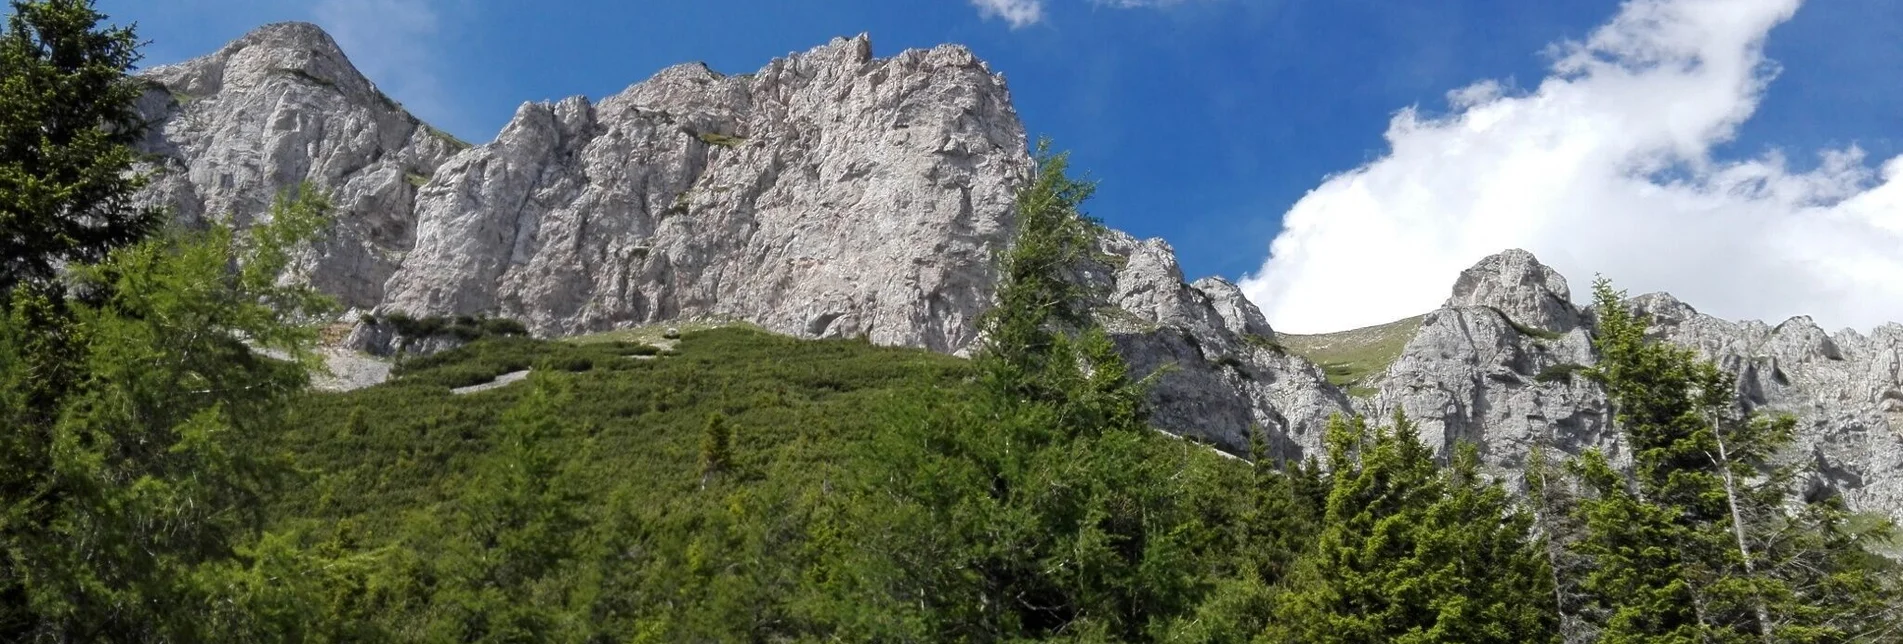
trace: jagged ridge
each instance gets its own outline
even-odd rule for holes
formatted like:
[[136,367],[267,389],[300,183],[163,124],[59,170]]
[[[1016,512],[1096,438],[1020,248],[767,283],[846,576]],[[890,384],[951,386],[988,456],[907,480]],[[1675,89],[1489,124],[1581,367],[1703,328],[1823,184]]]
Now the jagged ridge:
[[[142,108],[156,126],[144,147],[160,177],[145,199],[173,207],[182,221],[230,216],[241,225],[279,191],[306,179],[330,193],[339,210],[339,229],[304,258],[314,282],[361,310],[413,314],[489,314],[519,318],[543,335],[571,334],[681,319],[736,319],[806,337],[866,336],[877,343],[959,352],[967,348],[993,289],[992,257],[1013,228],[1012,193],[1033,166],[1003,78],[962,47],[946,46],[877,59],[863,34],[773,61],[754,75],[723,76],[700,65],[676,65],[609,98],[524,104],[493,142],[470,148],[415,119],[361,76],[329,37],[311,24],[266,25],[208,56],[146,72],[154,86]],[[1319,366],[1285,349],[1259,311],[1231,283],[1215,278],[1186,283],[1169,245],[1109,231],[1077,278],[1092,288],[1093,307],[1141,376],[1165,368],[1152,395],[1157,425],[1241,453],[1252,425],[1264,428],[1279,458],[1316,454],[1324,421],[1334,413],[1407,411],[1433,442],[1477,441],[1491,464],[1510,476],[1531,443],[1619,448],[1605,421],[1603,395],[1564,372],[1592,361],[1587,313],[1573,307],[1564,279],[1521,250],[1490,257],[1462,276],[1446,306],[1428,315],[1386,371],[1354,382],[1372,396],[1353,400]],[[1663,295],[1634,301],[1657,316],[1663,336],[1698,347],[1740,373],[1741,401],[1800,413],[1806,423],[1801,446],[1821,464],[1818,484],[1841,488],[1856,507],[1903,511],[1903,454],[1893,423],[1903,410],[1899,371],[1903,325],[1829,335],[1802,318],[1774,327],[1709,319]]]

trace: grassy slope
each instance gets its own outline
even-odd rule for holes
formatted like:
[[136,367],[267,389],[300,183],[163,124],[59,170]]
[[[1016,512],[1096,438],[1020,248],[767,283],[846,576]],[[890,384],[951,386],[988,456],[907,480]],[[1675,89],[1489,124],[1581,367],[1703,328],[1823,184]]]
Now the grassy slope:
[[[633,493],[633,505],[660,508],[676,504],[699,488],[698,449],[706,417],[717,410],[732,420],[738,469],[749,482],[822,469],[800,466],[803,461],[833,461],[852,442],[872,431],[880,399],[926,388],[962,388],[969,370],[966,360],[916,350],[885,348],[848,340],[802,341],[739,327],[688,331],[674,354],[639,360],[630,354],[652,352],[643,345],[604,339],[585,344],[521,339],[487,340],[400,366],[393,381],[364,390],[317,395],[301,412],[298,427],[279,445],[306,475],[284,493],[269,511],[274,524],[318,527],[348,517],[371,543],[392,538],[406,514],[450,499],[477,458],[493,449],[491,432],[503,414],[535,387],[534,379],[557,373],[573,387],[554,449],[569,458],[590,498]],[[449,390],[530,366],[541,372],[530,381],[464,397]],[[802,481],[775,481],[775,485],[802,486]]]
[[1373,394],[1369,381],[1380,374],[1398,357],[1408,341],[1413,338],[1420,325],[1423,315],[1385,324],[1334,333],[1310,335],[1278,334],[1277,341],[1290,351],[1322,366],[1331,384],[1346,388],[1351,395],[1362,396]]

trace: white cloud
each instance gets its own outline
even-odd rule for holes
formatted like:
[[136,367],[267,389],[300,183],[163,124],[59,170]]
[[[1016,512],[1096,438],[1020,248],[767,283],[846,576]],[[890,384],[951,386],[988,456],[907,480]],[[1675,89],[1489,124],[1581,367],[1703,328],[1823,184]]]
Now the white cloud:
[[1043,19],[1043,0],[970,0],[978,8],[981,16],[988,18],[1002,18],[1015,29],[1038,23]]
[[1616,18],[1582,42],[1557,44],[1551,74],[1534,91],[1514,93],[1489,80],[1449,93],[1450,114],[1436,118],[1404,109],[1388,124],[1388,155],[1352,171],[1328,178],[1289,210],[1262,269],[1242,281],[1245,291],[1280,331],[1319,332],[1382,323],[1432,309],[1444,300],[1459,271],[1485,256],[1513,246],[1528,249],[1572,279],[1576,298],[1584,299],[1591,276],[1602,273],[1633,293],[1667,290],[1709,314],[1774,321],[1807,313],[1823,325],[1867,327],[1903,317],[1903,157],[1871,169],[1857,148],[1824,152],[1816,170],[1793,171],[1777,153],[1742,161],[1717,160],[1711,152],[1751,115],[1775,70],[1763,57],[1762,44],[1772,28],[1793,16],[1801,0],[1629,0]]
[[439,78],[443,69],[438,59],[440,15],[429,0],[320,0],[311,9],[314,20],[333,36],[354,64],[387,94],[403,103],[406,108],[426,121],[454,121],[449,98]]
[[[1011,25],[1013,29],[1020,28],[1041,22],[1044,18],[1044,0],[969,0],[972,4],[978,8],[981,16],[987,18],[1001,18]],[[1089,0],[1093,4],[1123,9],[1140,8],[1161,8],[1179,4],[1189,0]]]

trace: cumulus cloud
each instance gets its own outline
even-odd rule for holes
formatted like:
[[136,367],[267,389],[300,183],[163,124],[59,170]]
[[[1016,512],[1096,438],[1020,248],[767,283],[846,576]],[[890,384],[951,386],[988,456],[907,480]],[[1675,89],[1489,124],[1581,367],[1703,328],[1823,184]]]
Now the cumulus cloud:
[[1444,299],[1459,271],[1488,255],[1513,246],[1528,249],[1572,279],[1576,299],[1587,295],[1587,281],[1598,272],[1634,293],[1664,290],[1715,316],[1773,320],[1806,313],[1824,325],[1866,327],[1903,318],[1903,156],[1873,168],[1857,148],[1822,151],[1813,169],[1795,171],[1778,152],[1744,160],[1715,159],[1713,152],[1751,115],[1777,69],[1763,57],[1763,43],[1774,27],[1791,18],[1802,0],[1629,0],[1618,15],[1583,41],[1555,45],[1550,73],[1533,91],[1516,91],[1488,80],[1448,93],[1449,113],[1437,117],[1402,109],[1387,126],[1388,154],[1360,168],[1328,178],[1291,208],[1262,268],[1243,279],[1243,289],[1281,331],[1323,332],[1381,323],[1433,309]]
[[988,18],[999,18],[1004,20],[1015,29],[1038,23],[1043,19],[1043,0],[971,0],[972,4],[978,8],[981,16]]

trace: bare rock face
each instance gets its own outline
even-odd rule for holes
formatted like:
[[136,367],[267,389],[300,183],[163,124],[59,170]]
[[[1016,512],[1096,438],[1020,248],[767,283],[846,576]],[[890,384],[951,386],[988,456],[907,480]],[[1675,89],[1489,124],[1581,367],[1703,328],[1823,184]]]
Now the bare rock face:
[[494,142],[470,149],[414,119],[362,77],[321,29],[286,22],[261,28],[209,56],[146,72],[154,87],[142,105],[154,127],[144,151],[156,159],[157,179],[145,199],[172,207],[181,221],[224,216],[244,227],[283,190],[305,180],[329,194],[340,213],[334,235],[307,254],[315,283],[354,307],[418,315],[490,314],[518,318],[540,334],[570,334],[679,318],[729,318],[807,337],[866,336],[876,342],[953,351],[971,342],[975,314],[989,302],[994,250],[1008,238],[1014,184],[1032,168],[1023,132],[1002,79],[963,47],[949,46],[874,59],[867,38],[844,39],[776,61],[753,75],[727,77],[699,65],[678,65],[595,104],[578,97],[551,104],[525,104]]
[[974,315],[987,304],[993,283],[992,253],[1006,238],[1015,182],[1031,169],[1024,137],[1002,80],[963,47],[944,47],[877,60],[862,36],[783,59],[750,76],[724,77],[698,65],[677,66],[594,105],[580,98],[523,106],[495,142],[457,156],[438,170],[417,199],[417,244],[390,282],[384,308],[416,314],[494,313],[522,320],[540,334],[567,334],[680,318],[742,318],[775,330],[810,337],[866,336],[878,343],[954,350],[971,341]]
[[1251,430],[1260,429],[1274,458],[1287,460],[1317,453],[1326,421],[1335,414],[1353,413],[1346,395],[1328,383],[1319,367],[1282,349],[1260,311],[1232,283],[1213,277],[1186,285],[1172,249],[1160,239],[1138,240],[1117,231],[1108,231],[1099,237],[1096,255],[1103,259],[1081,270],[1077,279],[1093,294],[1093,317],[1110,332],[1136,377],[1155,377],[1149,390],[1153,424],[1158,428],[1205,442],[1235,454],[1248,454]]
[[1512,249],[1484,259],[1474,266],[1462,272],[1445,307],[1449,308],[1483,306],[1493,307],[1513,321],[1523,325],[1559,332],[1569,331],[1579,325],[1578,312],[1571,303],[1569,290],[1565,279],[1552,269],[1542,264],[1528,251]]
[[281,23],[260,28],[212,54],[180,64],[157,67],[143,73],[152,86],[140,104],[150,128],[144,149],[155,171],[154,184],[145,194],[145,202],[171,208],[176,218],[188,223],[210,218],[231,221],[241,227],[267,212],[270,202],[283,191],[307,180],[328,194],[337,212],[335,233],[303,258],[315,284],[352,306],[367,307],[382,301],[384,281],[394,273],[415,237],[411,208],[418,184],[460,147],[454,139],[429,128],[382,94],[353,67],[328,35],[308,23]]
[[[948,46],[874,59],[867,38],[844,39],[772,62],[755,74],[725,77],[700,65],[675,66],[605,99],[524,104],[493,142],[470,148],[418,121],[375,89],[316,26],[288,23],[266,26],[203,58],[150,70],[141,110],[154,126],[143,147],[156,178],[143,197],[189,223],[220,217],[245,227],[283,190],[306,180],[328,194],[339,211],[332,235],[302,256],[315,284],[359,309],[412,315],[483,315],[516,318],[540,335],[562,335],[681,319],[738,319],[801,337],[864,336],[877,343],[965,353],[995,290],[994,257],[1013,231],[1013,191],[1034,167],[1003,79],[962,47]],[[1245,454],[1253,427],[1261,429],[1277,459],[1317,454],[1328,418],[1338,413],[1409,414],[1433,446],[1476,442],[1490,466],[1511,478],[1535,443],[1574,452],[1596,445],[1624,458],[1602,391],[1574,373],[1592,362],[1590,312],[1574,308],[1566,280],[1522,250],[1502,252],[1463,272],[1444,308],[1430,314],[1366,399],[1351,399],[1309,361],[1285,351],[1260,311],[1232,284],[1214,277],[1187,284],[1168,244],[1103,230],[1092,255],[1073,275],[1138,377],[1153,376],[1153,422],[1161,428]],[[1714,319],[1662,294],[1627,302],[1650,315],[1658,337],[1693,347],[1738,374],[1740,405],[1796,414],[1802,423],[1795,458],[1810,459],[1819,475],[1811,484],[1840,490],[1854,508],[1903,513],[1903,324],[1829,334],[1802,317],[1774,326]],[[353,333],[364,345],[390,340],[366,325]]]
[[[1609,408],[1603,390],[1573,373],[1595,362],[1588,322],[1592,316],[1571,306],[1565,280],[1521,250],[1489,257],[1462,275],[1447,306],[1425,317],[1419,331],[1379,381],[1377,396],[1359,405],[1363,412],[1385,415],[1399,409],[1415,420],[1428,443],[1446,450],[1461,440],[1478,444],[1487,463],[1513,478],[1531,445],[1547,445],[1573,454],[1590,447],[1602,447],[1617,463],[1628,460],[1622,437],[1609,423]],[[1903,325],[1884,325],[1868,337],[1848,330],[1829,335],[1806,318],[1795,318],[1773,327],[1757,321],[1733,322],[1707,316],[1664,293],[1632,297],[1625,304],[1648,316],[1655,337],[1692,348],[1738,376],[1739,406],[1769,413],[1791,413],[1799,419],[1799,432],[1789,459],[1809,460],[1817,474],[1810,486],[1840,491],[1851,507],[1903,517],[1903,366]]]
[[1705,315],[1665,294],[1637,297],[1630,304],[1652,316],[1652,331],[1664,339],[1694,349],[1737,375],[1740,405],[1794,415],[1799,420],[1795,458],[1809,460],[1818,477],[1810,485],[1840,490],[1853,508],[1884,511],[1903,519],[1903,401],[1903,325],[1885,324],[1867,336],[1850,329],[1828,334],[1806,317],[1796,317],[1774,326],[1756,321],[1732,322]]

